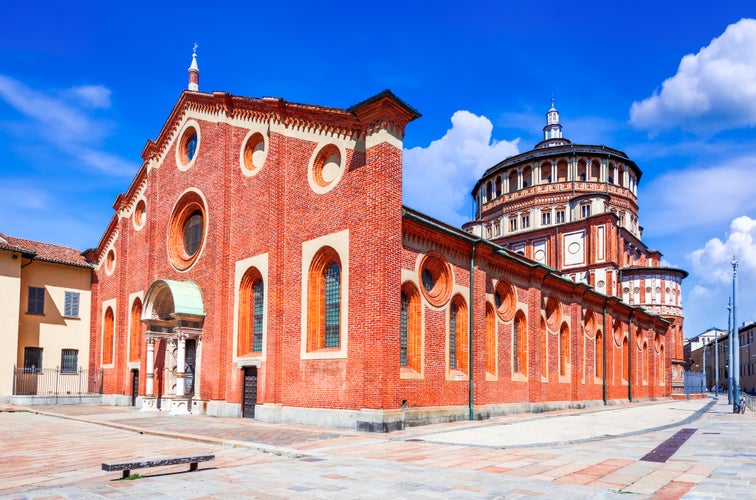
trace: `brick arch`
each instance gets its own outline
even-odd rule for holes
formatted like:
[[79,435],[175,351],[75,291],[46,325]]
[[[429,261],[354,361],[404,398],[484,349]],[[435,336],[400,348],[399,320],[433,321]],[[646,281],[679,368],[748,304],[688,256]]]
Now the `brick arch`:
[[265,287],[261,273],[257,268],[251,267],[246,271],[241,280],[239,287],[238,337],[237,342],[237,356],[243,356],[262,352],[263,322],[264,295]]
[[312,351],[323,349],[338,349],[341,344],[341,320],[342,278],[341,274],[342,266],[338,252],[330,246],[324,246],[316,253],[311,262],[308,275],[308,298],[307,309],[308,317],[307,350]]
[[129,335],[129,362],[139,362],[141,354],[142,332],[142,325],[141,321],[142,309],[142,301],[138,296],[133,302],[130,313],[130,320],[129,324],[130,328]]
[[422,331],[421,304],[420,293],[416,286],[410,282],[406,282],[402,285],[401,292],[401,321],[400,344],[400,366],[409,368],[417,372],[422,372]]

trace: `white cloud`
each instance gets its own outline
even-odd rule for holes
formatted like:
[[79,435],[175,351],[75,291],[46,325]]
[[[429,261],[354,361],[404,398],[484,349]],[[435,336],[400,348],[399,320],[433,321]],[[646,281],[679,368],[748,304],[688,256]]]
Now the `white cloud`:
[[[6,102],[26,119],[16,123],[16,128],[33,141],[40,141],[55,148],[60,152],[73,159],[83,166],[106,172],[133,175],[136,165],[128,161],[96,150],[98,145],[114,127],[108,121],[91,116],[86,108],[101,108],[108,107],[110,103],[110,91],[102,86],[91,86],[75,87],[56,96],[32,89],[12,78],[0,74],[0,98]],[[124,172],[124,165],[128,166]],[[112,163],[103,159],[109,159]]]
[[630,111],[630,122],[638,128],[655,132],[679,126],[683,129],[706,134],[728,129],[756,125],[756,45],[756,19],[743,19],[727,27],[720,37],[714,39],[696,54],[688,54],[682,58],[676,74],[662,83],[662,89],[640,102],[633,102]]
[[471,198],[470,192],[475,183],[486,170],[507,157],[518,153],[518,139],[511,141],[497,141],[492,139],[493,126],[490,120],[484,116],[478,116],[467,111],[459,110],[451,118],[452,126],[443,137],[432,142],[426,147],[417,147],[404,150],[403,163],[404,204],[450,224],[458,225],[470,219],[470,213],[463,213]]
[[83,105],[92,108],[109,108],[111,91],[102,85],[88,85],[84,86],[73,87],[66,92],[78,100]]
[[756,156],[747,156],[728,160],[727,165],[714,165],[696,169],[672,171],[657,177],[643,187],[640,195],[643,209],[642,224],[657,234],[674,234],[708,225],[721,225],[744,213],[756,213],[756,199],[753,195],[753,185],[749,181],[756,170]]
[[749,276],[756,276],[756,221],[747,216],[741,216],[731,222],[729,233],[724,241],[717,238],[712,238],[702,247],[691,252],[688,257],[692,266],[692,272],[700,283],[720,284],[729,283],[732,278],[732,259],[734,255],[737,259],[739,272]]

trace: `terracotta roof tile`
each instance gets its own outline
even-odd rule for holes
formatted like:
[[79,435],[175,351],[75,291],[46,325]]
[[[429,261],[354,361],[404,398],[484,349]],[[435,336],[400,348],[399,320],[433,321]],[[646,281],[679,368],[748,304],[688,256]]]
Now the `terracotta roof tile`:
[[87,261],[79,250],[48,243],[34,241],[5,235],[0,232],[0,250],[7,250],[20,252],[34,255],[34,259],[48,262],[81,267],[91,268],[92,264]]

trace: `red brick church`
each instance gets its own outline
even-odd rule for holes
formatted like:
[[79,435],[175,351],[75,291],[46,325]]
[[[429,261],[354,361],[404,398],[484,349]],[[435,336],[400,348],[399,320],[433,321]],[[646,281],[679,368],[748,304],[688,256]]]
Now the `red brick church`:
[[[677,359],[682,357],[682,309],[673,317],[651,309],[643,291],[636,302],[621,289],[635,272],[645,279],[661,255],[647,252],[632,228],[634,211],[625,209],[624,219],[613,210],[611,182],[605,176],[589,180],[610,193],[596,198],[586,227],[584,263],[570,270],[564,253],[544,261],[538,252],[538,241],[573,249],[575,229],[557,231],[559,216],[537,237],[506,241],[491,232],[489,178],[501,201],[493,171],[474,188],[480,216],[461,231],[402,205],[402,143],[405,127],[420,114],[387,90],[347,109],[293,103],[277,98],[252,98],[200,92],[196,53],[191,64],[189,89],[181,95],[156,139],[144,146],[142,165],[130,186],[114,203],[115,213],[98,246],[87,255],[97,268],[92,290],[91,368],[103,368],[105,397],[116,404],[138,404],[142,409],[342,426],[381,432],[424,423],[670,396]],[[533,191],[510,182],[508,195],[519,202],[543,193]],[[612,274],[613,265],[594,266],[600,248],[605,262],[619,257],[623,275]],[[630,245],[640,249],[642,264],[626,267]],[[640,178],[638,167],[623,157],[631,179]],[[663,275],[681,281],[685,271],[666,270]],[[635,200],[627,184],[622,203]],[[554,185],[576,181],[567,174]]]

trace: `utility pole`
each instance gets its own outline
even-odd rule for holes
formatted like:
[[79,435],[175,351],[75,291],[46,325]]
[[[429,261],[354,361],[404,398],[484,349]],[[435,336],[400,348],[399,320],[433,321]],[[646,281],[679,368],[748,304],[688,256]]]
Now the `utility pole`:
[[731,363],[734,377],[733,378],[733,411],[734,413],[739,402],[740,378],[739,374],[740,370],[739,355],[739,333],[737,325],[737,318],[736,314],[737,304],[737,260],[734,256],[732,261],[733,273],[733,303],[732,308],[733,330],[733,338],[732,343],[733,355]]
[[733,376],[732,371],[732,329],[731,325],[732,315],[732,297],[728,297],[728,323],[727,354],[727,364],[726,362],[727,369],[728,391],[728,404],[732,404],[732,393],[733,387],[732,380]]
[[718,351],[719,331],[717,328],[714,333],[715,333],[715,382],[714,380],[715,386],[715,397],[718,397],[719,379],[719,366]]

